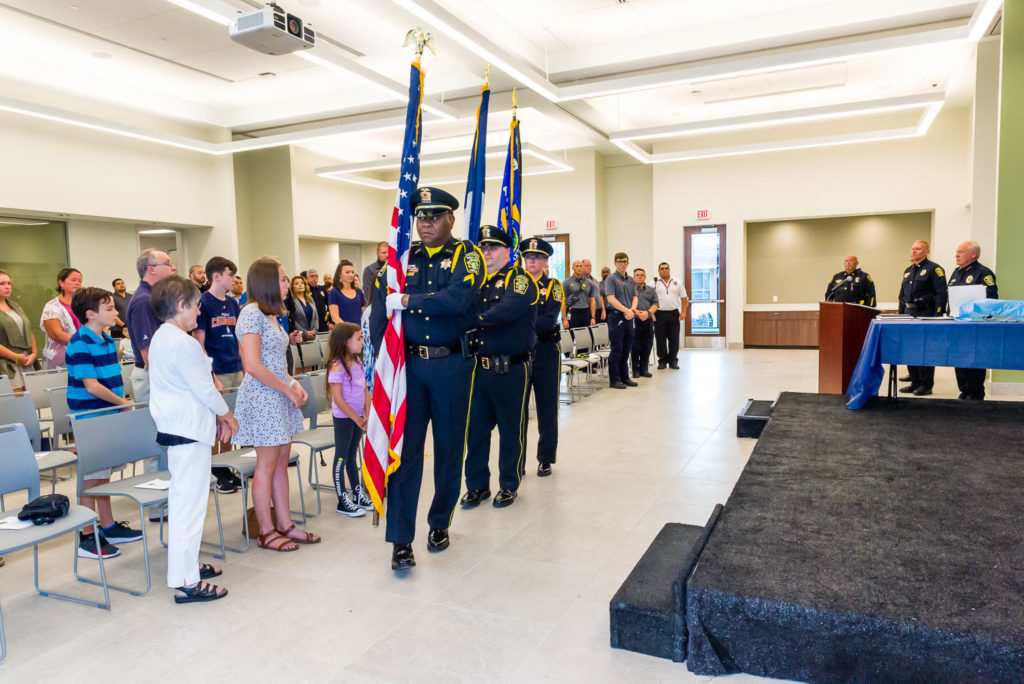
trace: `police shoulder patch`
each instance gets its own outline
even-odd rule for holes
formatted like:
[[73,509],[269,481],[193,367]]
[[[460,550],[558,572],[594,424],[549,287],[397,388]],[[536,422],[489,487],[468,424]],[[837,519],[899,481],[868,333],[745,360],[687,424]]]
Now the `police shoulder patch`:
[[934,271],[938,276],[943,277],[944,277],[944,270],[940,267],[936,267]]
[[986,275],[983,280],[984,283],[989,286],[993,286],[995,284],[995,280],[993,275]]
[[525,294],[528,288],[529,282],[528,278],[525,276],[519,275],[521,276],[516,276],[513,282],[513,289],[516,294]]
[[865,275],[865,276],[868,282],[873,282],[873,281],[870,275],[866,274]]
[[467,251],[465,258],[466,267],[468,272],[475,275],[479,273],[480,263],[478,254],[474,251]]
[[560,285],[556,283],[552,283],[551,287],[553,288],[553,297],[555,301],[559,302],[563,302],[563,289]]

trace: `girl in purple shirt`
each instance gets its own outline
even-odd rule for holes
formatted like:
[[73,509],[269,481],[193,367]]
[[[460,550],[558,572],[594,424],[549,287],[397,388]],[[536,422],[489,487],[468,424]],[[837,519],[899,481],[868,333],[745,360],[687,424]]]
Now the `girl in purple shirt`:
[[[360,517],[373,508],[372,503],[360,483],[356,456],[358,447],[365,431],[370,403],[362,361],[363,333],[359,326],[351,323],[342,322],[335,325],[331,332],[328,345],[327,378],[327,389],[331,399],[335,441],[335,457],[333,467],[333,477],[338,498],[337,513],[349,517]],[[346,473],[352,490],[345,488]]]

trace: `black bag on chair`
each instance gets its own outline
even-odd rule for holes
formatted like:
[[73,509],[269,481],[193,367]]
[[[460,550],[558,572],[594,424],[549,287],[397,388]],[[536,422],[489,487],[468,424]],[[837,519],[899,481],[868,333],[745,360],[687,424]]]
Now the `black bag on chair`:
[[67,496],[60,494],[51,494],[41,496],[26,504],[18,514],[18,520],[30,520],[36,525],[45,525],[53,523],[56,519],[67,515],[70,508],[70,502]]

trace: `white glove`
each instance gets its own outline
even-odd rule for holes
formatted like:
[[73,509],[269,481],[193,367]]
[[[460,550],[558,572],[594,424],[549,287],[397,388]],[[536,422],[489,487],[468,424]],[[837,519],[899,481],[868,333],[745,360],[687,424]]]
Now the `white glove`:
[[401,302],[404,296],[402,293],[392,293],[387,295],[386,300],[386,307],[389,313],[396,310],[403,310],[407,307]]

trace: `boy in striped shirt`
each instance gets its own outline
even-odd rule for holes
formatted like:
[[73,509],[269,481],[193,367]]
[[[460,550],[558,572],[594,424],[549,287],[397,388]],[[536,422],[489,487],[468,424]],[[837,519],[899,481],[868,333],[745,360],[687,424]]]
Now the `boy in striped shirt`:
[[[70,412],[75,413],[125,404],[123,381],[115,343],[104,329],[116,324],[117,312],[111,292],[98,288],[86,287],[76,291],[71,304],[72,310],[83,324],[68,342],[66,353],[68,373],[67,401]],[[92,558],[111,558],[121,554],[115,543],[136,541],[142,538],[141,531],[130,529],[126,522],[114,522],[109,497],[83,497],[81,503],[97,512],[102,527],[98,543],[93,534],[82,533],[78,551],[79,557]],[[109,482],[112,469],[100,471],[83,475],[83,490]]]

